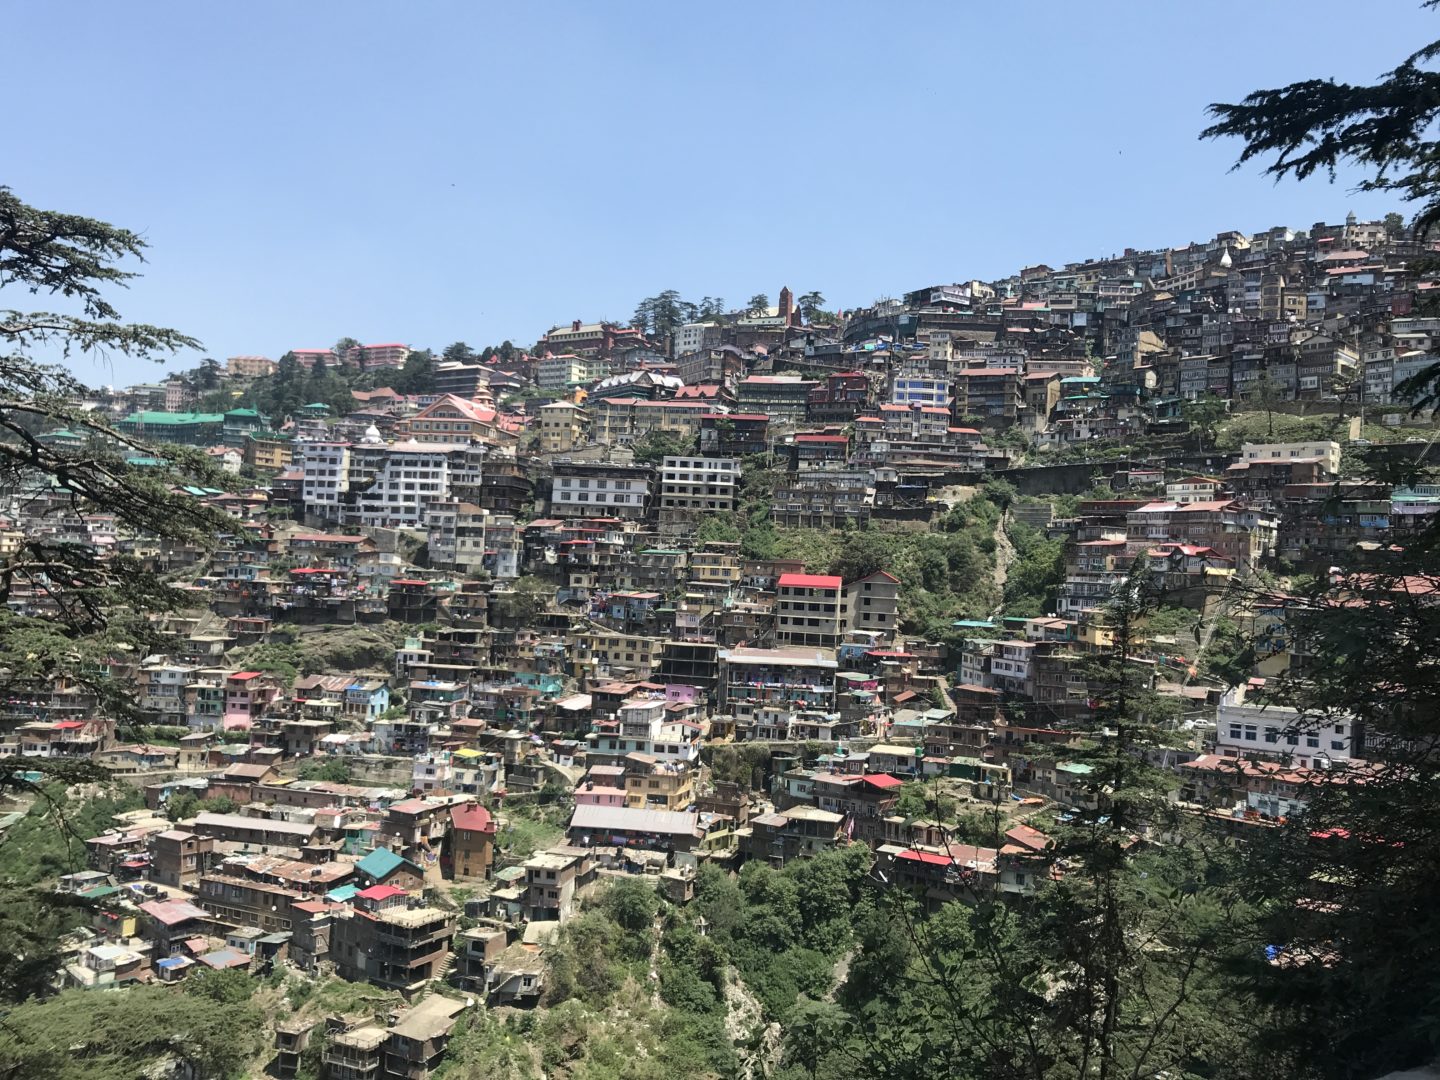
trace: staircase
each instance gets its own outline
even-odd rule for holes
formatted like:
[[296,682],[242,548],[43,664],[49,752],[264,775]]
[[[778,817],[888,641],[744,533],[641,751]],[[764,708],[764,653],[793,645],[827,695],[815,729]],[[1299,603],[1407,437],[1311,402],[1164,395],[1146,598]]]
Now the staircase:
[[432,981],[440,983],[444,983],[449,977],[455,966],[457,959],[457,954],[453,951],[448,952],[436,969]]

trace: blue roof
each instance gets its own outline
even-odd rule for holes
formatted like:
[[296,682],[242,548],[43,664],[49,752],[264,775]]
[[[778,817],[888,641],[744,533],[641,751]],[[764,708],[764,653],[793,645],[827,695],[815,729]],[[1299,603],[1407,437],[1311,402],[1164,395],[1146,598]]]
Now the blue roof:
[[336,888],[326,893],[326,898],[338,902],[344,902],[353,898],[359,890],[357,886],[352,884],[348,884]]
[[376,880],[380,880],[403,864],[405,860],[390,850],[383,848],[377,848],[361,860],[357,865],[358,870]]

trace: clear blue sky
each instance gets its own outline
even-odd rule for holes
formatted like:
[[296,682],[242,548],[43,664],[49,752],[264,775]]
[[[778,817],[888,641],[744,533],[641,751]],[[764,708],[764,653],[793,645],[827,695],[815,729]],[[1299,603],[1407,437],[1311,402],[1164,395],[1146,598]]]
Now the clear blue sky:
[[[848,308],[934,282],[1002,276],[1029,262],[1055,262],[1210,237],[1217,231],[1377,215],[1393,206],[1349,192],[1355,178],[1275,186],[1255,169],[1227,173],[1239,146],[1197,142],[1205,104],[1315,74],[1368,81],[1440,31],[1440,20],[1411,0],[1171,3],[678,3],[282,2],[105,2],[7,4],[6,125],[0,180],[30,203],[98,216],[141,231],[152,245],[146,275],[123,299],[123,314],[193,332],[214,357],[329,345],[342,335],[440,348],[451,341],[531,343],[554,322],[628,317],[638,299],[666,288],[742,302],[755,292],[822,290],[832,307]],[[81,361],[76,371],[94,383],[154,378],[155,369],[118,361],[111,372]]]

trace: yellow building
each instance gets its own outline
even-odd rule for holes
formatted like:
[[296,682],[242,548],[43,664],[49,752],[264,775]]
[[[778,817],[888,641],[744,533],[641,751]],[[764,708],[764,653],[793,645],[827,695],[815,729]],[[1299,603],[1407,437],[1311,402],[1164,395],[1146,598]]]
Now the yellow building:
[[244,462],[254,470],[279,472],[289,467],[293,459],[292,442],[287,438],[258,438],[252,435],[247,438],[244,450]]
[[742,561],[738,552],[738,545],[730,544],[724,546],[730,550],[705,550],[692,553],[690,557],[690,581],[707,584],[728,585],[738,583],[742,575]]
[[610,397],[592,403],[595,407],[596,441],[609,445],[625,445],[654,431],[667,431],[689,438],[698,438],[701,418],[714,412],[715,406],[710,402],[691,400],[662,400],[656,401],[634,398],[616,398]]
[[568,452],[585,445],[588,440],[589,417],[587,412],[578,405],[569,401],[558,401],[542,407],[537,411],[536,428],[538,435],[538,448],[541,452],[552,453]]
[[647,678],[658,668],[664,643],[661,639],[599,631],[582,631],[571,635],[576,676],[594,675],[604,671],[627,670],[643,678]]
[[683,763],[656,761],[645,770],[628,771],[625,780],[625,804],[627,808],[656,810],[679,811],[688,807],[694,800],[693,775]]

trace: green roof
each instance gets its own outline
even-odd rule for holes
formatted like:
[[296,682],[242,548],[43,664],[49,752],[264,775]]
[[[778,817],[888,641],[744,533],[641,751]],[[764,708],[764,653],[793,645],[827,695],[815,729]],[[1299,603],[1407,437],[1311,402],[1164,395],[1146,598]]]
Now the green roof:
[[234,417],[253,417],[258,418],[260,415],[257,410],[249,408],[237,408],[228,411],[223,415],[227,418]]
[[133,413],[121,422],[141,424],[148,426],[206,424],[218,424],[223,422],[224,414],[198,413],[174,413],[162,411],[142,411]]

